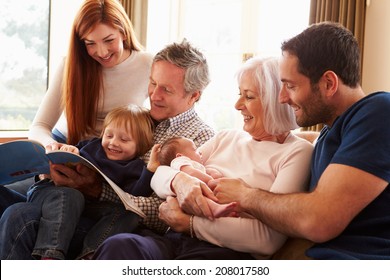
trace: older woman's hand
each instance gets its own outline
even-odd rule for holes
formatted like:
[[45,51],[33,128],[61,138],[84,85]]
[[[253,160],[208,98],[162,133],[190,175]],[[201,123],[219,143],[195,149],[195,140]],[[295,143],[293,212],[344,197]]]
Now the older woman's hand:
[[206,197],[218,202],[217,198],[206,184],[198,179],[182,172],[179,172],[175,177],[172,182],[172,188],[177,197],[178,202],[182,210],[189,214],[206,217],[213,220],[213,215],[211,210],[207,202]]
[[224,203],[237,202],[235,210],[238,212],[242,212],[246,210],[242,208],[245,207],[245,198],[251,197],[251,193],[254,189],[252,188],[241,179],[232,179],[223,178],[210,181],[209,184],[212,189],[214,189],[214,193],[217,198],[219,203]]
[[177,232],[189,233],[190,229],[190,215],[184,213],[180,207],[178,202],[176,198],[169,196],[166,201],[161,204],[159,208],[159,218],[168,225],[169,225],[171,229]]
[[51,178],[56,185],[66,186],[77,189],[81,192],[86,196],[92,198],[97,198],[100,196],[102,189],[102,180],[101,176],[91,169],[86,166],[82,164],[77,164],[74,169],[62,164],[50,164],[50,172]]

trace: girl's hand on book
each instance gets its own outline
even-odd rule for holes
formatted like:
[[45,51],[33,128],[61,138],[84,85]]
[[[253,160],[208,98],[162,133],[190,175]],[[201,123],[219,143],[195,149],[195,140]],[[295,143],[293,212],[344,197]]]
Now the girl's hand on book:
[[69,145],[65,144],[61,146],[60,149],[61,151],[65,151],[79,155],[79,149],[76,147],[72,145]]
[[45,146],[46,153],[53,151],[60,150],[60,149],[63,144],[57,142],[53,142]]
[[54,142],[49,144],[45,147],[46,153],[47,153],[58,150],[70,152],[79,155],[79,149],[76,147],[72,145],[65,144],[63,143]]

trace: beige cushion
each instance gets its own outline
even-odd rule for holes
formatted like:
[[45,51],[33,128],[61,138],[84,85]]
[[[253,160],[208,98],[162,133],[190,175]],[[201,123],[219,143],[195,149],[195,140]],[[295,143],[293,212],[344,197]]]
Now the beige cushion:
[[278,260],[309,260],[310,258],[305,255],[305,251],[313,245],[314,245],[314,243],[308,240],[295,238],[289,238],[286,242],[271,258],[271,259]]

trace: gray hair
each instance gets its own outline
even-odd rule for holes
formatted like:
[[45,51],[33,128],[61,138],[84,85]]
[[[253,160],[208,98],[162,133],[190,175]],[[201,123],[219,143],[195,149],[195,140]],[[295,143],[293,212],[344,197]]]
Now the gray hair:
[[265,58],[255,57],[246,61],[236,74],[239,83],[244,73],[250,73],[255,81],[256,87],[258,91],[263,109],[263,122],[265,131],[272,135],[278,135],[296,128],[298,127],[293,110],[288,104],[281,104],[279,101],[279,94],[281,90],[281,82],[279,72],[279,60],[273,57]]
[[181,43],[174,43],[167,46],[156,54],[154,58],[153,62],[162,61],[166,61],[180,68],[185,70],[184,83],[184,88],[187,93],[192,93],[197,91],[202,92],[210,82],[208,65],[206,59],[202,53],[197,49],[192,46],[185,38]]

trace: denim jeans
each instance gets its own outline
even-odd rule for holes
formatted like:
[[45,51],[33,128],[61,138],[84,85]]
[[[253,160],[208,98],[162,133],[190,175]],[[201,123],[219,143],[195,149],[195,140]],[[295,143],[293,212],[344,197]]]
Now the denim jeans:
[[52,136],[54,140],[60,143],[67,143],[67,138],[56,128],[55,127],[52,131]]
[[130,211],[126,210],[122,204],[107,202],[86,202],[83,218],[88,218],[94,222],[94,224],[87,232],[83,242],[83,247],[81,252],[77,258],[79,259],[91,257],[100,244],[109,237],[119,233],[128,233],[133,232],[138,225],[141,218],[136,214]]
[[[19,197],[19,201],[26,200],[18,196],[8,198],[13,198],[13,204],[6,208],[0,220],[0,259],[33,259],[34,257],[63,258],[66,252],[84,206],[84,200],[82,194],[71,188],[56,187],[46,179],[33,185],[28,192],[28,202],[23,202],[15,203]],[[10,190],[4,191],[3,189],[1,193],[8,193],[10,196]]]
[[[82,258],[95,251],[98,246],[108,237],[121,232],[132,232],[138,225],[139,217],[132,212],[125,210],[121,204],[117,204],[101,202],[86,202],[86,206],[75,231],[66,257],[68,259]],[[7,208],[0,220],[0,259],[14,259],[25,260],[34,259],[32,253],[35,246],[40,222],[42,216],[41,205],[29,202],[15,203],[19,201],[26,201],[25,197],[20,197],[17,194],[12,205]],[[13,192],[4,188],[8,195],[13,196]],[[0,187],[0,194],[2,194],[2,187]]]
[[78,190],[66,187],[55,186],[54,183],[46,179],[34,184],[27,193],[27,202],[41,206],[41,216],[35,244],[34,248],[32,253],[34,257],[41,258],[47,258],[64,259],[67,252],[78,222],[84,208],[84,197]]
[[14,203],[5,210],[0,220],[0,260],[29,260],[34,259],[32,255],[32,248],[34,248],[39,225],[41,216],[41,207],[36,204],[24,202],[17,203]]
[[0,185],[0,217],[7,208],[15,203],[21,202],[25,202],[26,200],[26,196],[16,191]]

